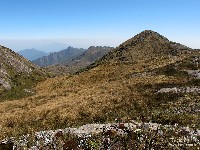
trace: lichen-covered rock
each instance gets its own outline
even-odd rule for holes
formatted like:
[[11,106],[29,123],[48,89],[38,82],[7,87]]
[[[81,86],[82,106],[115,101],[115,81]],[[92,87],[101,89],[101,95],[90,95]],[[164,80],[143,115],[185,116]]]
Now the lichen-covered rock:
[[194,87],[180,87],[166,88],[161,88],[160,91],[159,89],[157,93],[198,93],[196,94],[200,93],[200,87],[196,86],[192,86]]
[[4,88],[8,90],[12,88],[11,87],[8,81],[5,81],[5,79],[0,79],[0,86],[1,84]]
[[[82,126],[78,128],[72,128],[60,129],[56,130],[42,131],[35,133],[35,137],[31,137],[31,135],[25,135],[20,137],[19,139],[15,138],[10,138],[6,139],[0,143],[0,146],[11,146],[16,149],[28,149],[32,150],[47,149],[94,149],[107,149],[124,148],[131,143],[130,148],[134,149],[142,145],[146,147],[150,146],[155,148],[159,145],[160,149],[162,146],[164,149],[171,148],[194,148],[200,146],[200,139],[199,141],[200,134],[200,130],[187,127],[181,127],[176,124],[174,125],[163,125],[155,123],[147,122],[139,122],[132,120],[128,123],[119,123],[97,124],[87,124]],[[168,144],[165,143],[165,140],[168,140]]]
[[200,79],[200,70],[185,70],[188,74],[197,78],[198,79]]

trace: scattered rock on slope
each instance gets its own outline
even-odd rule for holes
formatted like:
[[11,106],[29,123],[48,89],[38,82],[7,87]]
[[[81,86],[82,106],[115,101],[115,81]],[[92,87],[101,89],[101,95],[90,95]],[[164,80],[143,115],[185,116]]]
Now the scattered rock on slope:
[[[4,93],[11,91],[15,89],[20,91],[20,87],[23,88],[31,87],[33,84],[45,78],[46,76],[46,72],[33,64],[29,61],[21,56],[10,49],[3,46],[0,46],[0,93],[1,97],[0,100],[7,95]],[[16,96],[18,93],[19,92],[16,92]],[[9,98],[11,96],[10,94]]]

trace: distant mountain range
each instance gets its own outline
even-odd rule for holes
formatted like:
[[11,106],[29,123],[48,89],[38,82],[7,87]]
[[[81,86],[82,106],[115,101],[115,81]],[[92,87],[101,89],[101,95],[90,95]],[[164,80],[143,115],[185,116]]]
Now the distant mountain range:
[[17,52],[17,53],[30,60],[30,61],[40,58],[44,56],[46,56],[50,53],[46,53],[46,52],[35,49],[31,48],[33,49],[25,49]]
[[58,64],[63,62],[63,61],[67,62],[65,61],[69,61],[74,58],[75,58],[80,55],[85,51],[85,49],[79,48],[74,48],[70,46],[68,48],[58,52],[51,53],[47,56],[42,57],[32,61],[35,64],[42,67],[46,67],[46,66]]
[[61,63],[56,65],[50,66],[46,68],[47,70],[55,75],[61,75],[69,73],[74,73],[86,67],[102,57],[115,48],[111,47],[101,46],[91,46],[82,54],[74,59],[73,59],[70,61],[64,61]]

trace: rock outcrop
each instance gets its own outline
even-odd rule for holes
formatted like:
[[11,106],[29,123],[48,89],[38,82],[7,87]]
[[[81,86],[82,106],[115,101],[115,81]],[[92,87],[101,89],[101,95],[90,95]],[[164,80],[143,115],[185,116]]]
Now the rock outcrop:
[[[115,150],[116,146],[119,148],[123,148],[124,145],[119,143],[124,142],[131,144],[130,139],[135,142],[135,145],[130,145],[130,148],[137,148],[136,144],[137,142],[146,147],[149,146],[157,148],[164,144],[166,139],[162,138],[163,136],[171,142],[164,146],[172,149],[178,146],[183,146],[192,149],[199,146],[200,142],[199,138],[200,134],[200,130],[195,130],[191,128],[187,127],[180,127],[176,125],[163,125],[155,123],[136,122],[132,120],[131,122],[127,123],[119,123],[97,124],[87,124],[82,126],[78,128],[72,128],[60,129],[56,130],[42,131],[35,133],[35,135],[24,135],[17,139],[13,138],[5,139],[0,142],[0,147],[10,147],[16,149],[22,149],[27,148],[31,150],[37,150],[42,148],[49,149],[53,148],[56,149],[67,149],[73,145],[73,149],[88,149],[92,148],[105,149],[105,147]],[[64,140],[66,136],[71,136],[71,140]],[[31,138],[37,139],[32,142]],[[134,139],[132,135],[138,138]],[[126,136],[127,140],[123,141]],[[29,145],[30,141],[32,144],[32,146]],[[170,131],[170,135],[166,134]],[[146,142],[148,139],[148,143]]]
[[[1,97],[0,99],[5,96],[5,91],[8,91],[17,87],[19,90],[22,85],[24,86],[22,87],[26,87],[26,85],[30,85],[38,80],[46,76],[46,72],[43,70],[39,70],[41,69],[20,55],[16,53],[10,49],[3,46],[0,46],[0,93]],[[30,83],[25,83],[28,82]]]

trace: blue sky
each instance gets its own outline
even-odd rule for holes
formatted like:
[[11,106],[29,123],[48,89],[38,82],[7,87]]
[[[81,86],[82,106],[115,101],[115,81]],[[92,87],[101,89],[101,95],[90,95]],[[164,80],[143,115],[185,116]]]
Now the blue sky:
[[106,45],[115,46],[144,30],[149,29],[156,31],[173,41],[177,41],[193,48],[200,48],[200,0],[1,0],[0,17],[0,44],[18,50],[25,48],[35,48],[54,43],[63,43],[77,47],[83,47],[85,48],[91,45]]

